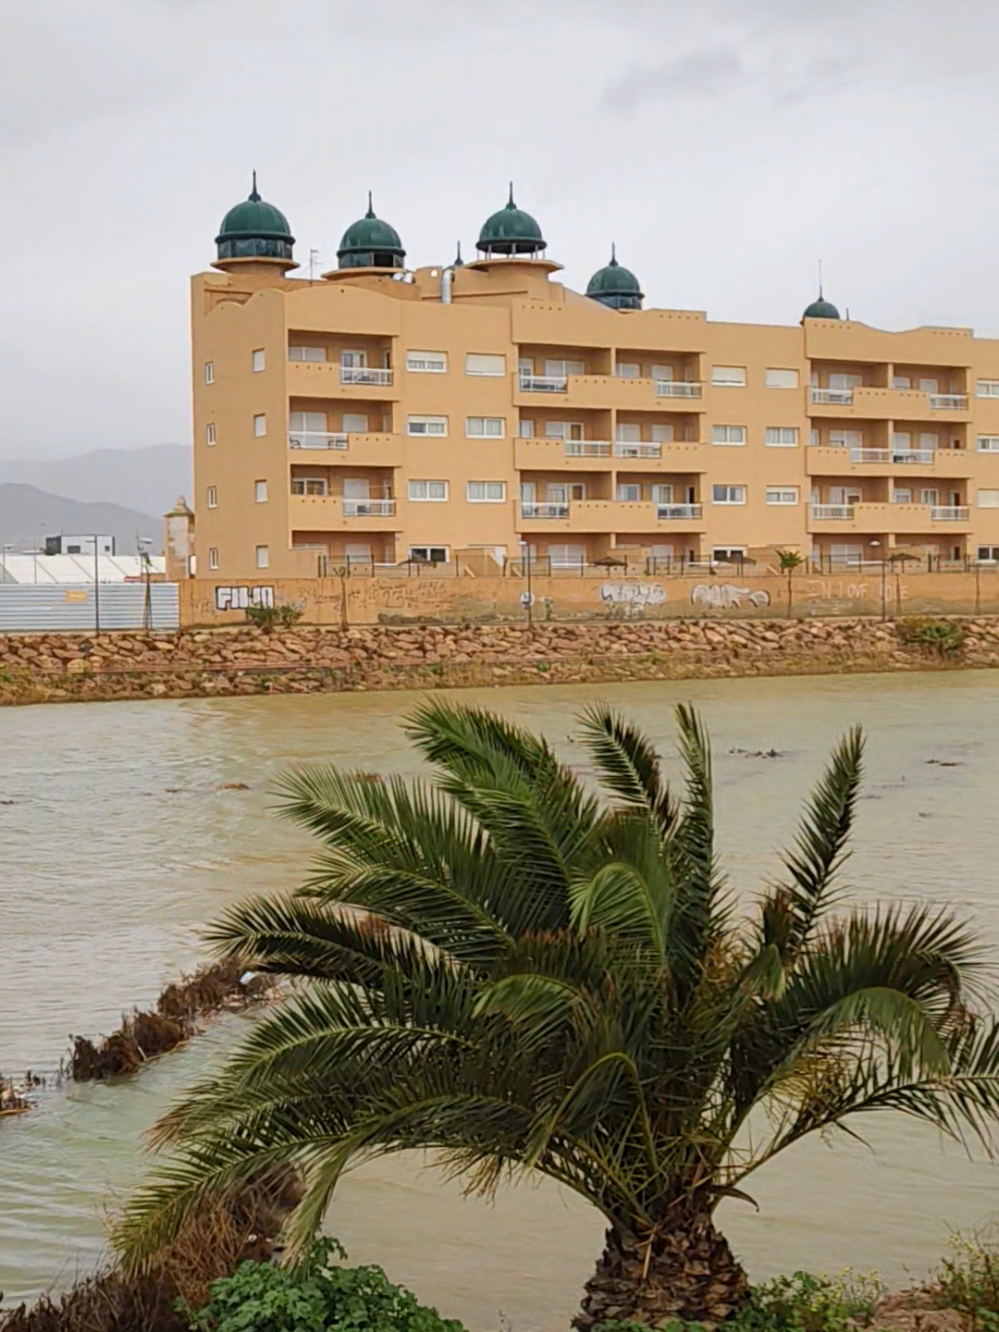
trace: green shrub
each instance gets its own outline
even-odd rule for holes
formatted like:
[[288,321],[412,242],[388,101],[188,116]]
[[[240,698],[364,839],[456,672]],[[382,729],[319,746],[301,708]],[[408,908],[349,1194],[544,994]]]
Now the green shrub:
[[299,1262],[289,1269],[252,1261],[243,1262],[231,1276],[212,1282],[209,1303],[197,1311],[188,1311],[193,1332],[466,1332],[458,1321],[442,1319],[435,1310],[421,1305],[411,1293],[389,1282],[380,1268],[372,1266],[344,1267],[333,1264],[332,1258],[346,1259],[346,1253],[335,1240],[325,1239],[317,1242]]
[[988,1332],[999,1332],[999,1252],[995,1243],[986,1242],[977,1236],[967,1237],[956,1235],[951,1239],[951,1255],[944,1259],[936,1276],[935,1288],[936,1302],[940,1307],[955,1308],[967,1315],[975,1328]]
[[899,637],[904,643],[918,645],[931,649],[942,657],[953,656],[960,652],[967,636],[966,630],[959,624],[950,620],[925,617],[907,617],[897,621],[897,630]]
[[277,628],[291,628],[301,619],[303,612],[301,607],[290,603],[277,606],[250,606],[246,608],[245,613],[248,622],[270,634]]

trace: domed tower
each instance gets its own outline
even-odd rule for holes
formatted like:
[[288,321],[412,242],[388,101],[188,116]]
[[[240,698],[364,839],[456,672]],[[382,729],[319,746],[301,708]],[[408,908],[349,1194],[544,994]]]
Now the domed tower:
[[353,269],[377,269],[404,270],[406,253],[398,233],[392,226],[377,217],[373,210],[370,191],[366,215],[348,227],[341,240],[337,255],[340,270]]
[[820,285],[818,298],[806,307],[802,317],[802,321],[809,318],[832,320],[840,320],[840,315],[837,307],[824,298],[823,292]]
[[251,264],[266,264],[283,273],[297,267],[293,255],[295,239],[285,216],[277,207],[264,201],[258,192],[256,174],[254,170],[251,191],[247,199],[229,210],[222,221],[216,240],[217,257],[212,266],[227,271]]
[[622,311],[641,310],[644,297],[638,280],[632,272],[618,263],[614,245],[609,263],[594,274],[587,285],[586,296],[612,309]]
[[488,260],[497,257],[533,259],[543,259],[546,246],[539,224],[531,215],[515,206],[512,181],[508,201],[504,208],[491,215],[482,227],[477,244],[481,257]]

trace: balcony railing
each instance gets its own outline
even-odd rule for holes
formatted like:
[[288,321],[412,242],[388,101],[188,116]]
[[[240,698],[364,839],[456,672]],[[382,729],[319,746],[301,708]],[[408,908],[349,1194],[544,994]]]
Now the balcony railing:
[[930,515],[932,521],[943,521],[966,522],[970,520],[970,508],[965,506],[931,506]]
[[851,520],[854,516],[854,506],[843,504],[825,504],[811,503],[810,510],[812,518],[818,520]]
[[656,379],[655,384],[655,392],[657,396],[688,398],[700,398],[702,394],[702,387],[700,383],[674,380]]
[[702,505],[698,503],[689,503],[687,504],[657,504],[656,515],[658,520],[689,520],[700,519],[702,515]]
[[572,457],[610,457],[612,452],[612,444],[608,441],[584,440],[564,440],[563,447],[565,456]]
[[812,403],[826,405],[853,405],[853,389],[820,388],[812,386],[810,390],[810,398]]
[[872,448],[850,448],[850,463],[884,464],[901,465],[912,464],[931,465],[934,460],[934,449],[894,449]]
[[294,432],[289,434],[289,446],[294,449],[331,449],[346,450],[348,446],[348,435],[344,433]]
[[566,519],[569,515],[569,502],[548,502],[520,501],[521,516],[525,519]]
[[340,365],[340,384],[349,384],[387,386],[391,386],[393,382],[393,371],[389,368],[381,368],[362,366]]
[[659,459],[662,455],[662,446],[659,442],[651,443],[620,441],[616,441],[613,450],[614,456],[625,458],[638,458]]
[[929,394],[929,407],[934,410],[943,410],[960,411],[967,410],[968,404],[967,394],[955,393],[947,394]]
[[518,377],[520,390],[528,392],[565,392],[567,388],[567,376],[558,376],[538,375],[525,371],[520,371]]
[[344,517],[381,517],[394,516],[396,509],[396,500],[390,499],[342,499],[342,512]]

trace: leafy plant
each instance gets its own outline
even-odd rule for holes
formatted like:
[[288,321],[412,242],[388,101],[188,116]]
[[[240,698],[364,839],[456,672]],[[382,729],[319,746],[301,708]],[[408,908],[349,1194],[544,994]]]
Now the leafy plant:
[[299,605],[288,603],[275,606],[249,606],[244,610],[248,622],[268,633],[272,633],[278,628],[291,628],[302,618],[303,610]]
[[975,1236],[954,1235],[951,1241],[951,1254],[944,1259],[936,1276],[935,1290],[936,1302],[940,1307],[955,1308],[966,1314],[976,1329],[991,1332],[999,1331],[999,1255],[996,1244]]
[[807,563],[806,557],[797,551],[786,549],[778,549],[776,552],[780,570],[786,574],[787,599],[786,606],[786,615],[790,619],[792,611],[793,587],[793,576],[796,571]]
[[115,1242],[132,1262],[157,1249],[201,1197],[237,1181],[264,1161],[301,1164],[308,1188],[292,1223],[291,1242],[301,1247],[314,1236],[338,1181],[351,1164],[406,1149],[430,1150],[473,1191],[487,1194],[512,1173],[541,1172],[585,1197],[607,1220],[605,1246],[576,1324],[586,1329],[609,1312],[657,1325],[670,1316],[718,1322],[747,1302],[747,1277],[713,1222],[721,1198],[743,1198],[751,1174],[800,1139],[883,1109],[901,1111],[959,1138],[969,1130],[986,1145],[999,1107],[999,1026],[980,1009],[982,948],[975,934],[946,909],[898,904],[833,912],[860,783],[863,743],[857,729],[841,741],[808,804],[795,844],[743,917],[717,868],[710,749],[698,716],[683,706],[677,713],[685,786],[679,798],[665,783],[652,742],[605,706],[583,715],[580,739],[604,799],[560,760],[545,740],[486,711],[430,700],[409,717],[409,735],[436,772],[428,782],[317,767],[285,777],[285,814],[320,837],[323,851],[311,881],[296,894],[235,903],[212,931],[222,954],[258,958],[260,970],[311,981],[255,1027],[236,1054],[160,1121],[157,1140],[179,1151],[130,1202]]
[[460,1322],[441,1318],[434,1309],[420,1305],[412,1294],[390,1282],[378,1266],[341,1267],[332,1263],[333,1256],[344,1260],[347,1254],[334,1239],[319,1240],[290,1269],[253,1261],[243,1262],[232,1275],[211,1283],[209,1302],[198,1311],[188,1311],[193,1332],[466,1332]]
[[897,631],[901,640],[905,643],[918,645],[934,650],[940,657],[949,657],[959,654],[967,637],[967,632],[963,626],[952,620],[923,617],[906,617],[897,621]]

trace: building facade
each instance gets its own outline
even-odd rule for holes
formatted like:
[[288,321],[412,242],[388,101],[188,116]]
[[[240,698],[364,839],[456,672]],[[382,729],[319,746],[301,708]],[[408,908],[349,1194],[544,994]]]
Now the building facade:
[[702,312],[644,309],[639,281],[613,257],[580,294],[558,283],[538,222],[510,202],[483,225],[475,261],[407,270],[400,236],[371,209],[342,238],[336,269],[313,281],[294,276],[293,237],[283,213],[261,199],[255,189],[222,222],[214,270],[192,278],[196,567],[200,576],[234,579],[315,575],[330,561],[451,563],[472,558],[521,559],[527,551],[557,567],[638,553],[662,563],[730,559],[757,549],[789,548],[833,566],[883,559],[900,550],[950,560],[999,558],[999,341],[975,338],[971,330],[928,327],[892,334],[844,319],[823,296],[787,327],[712,322]]

